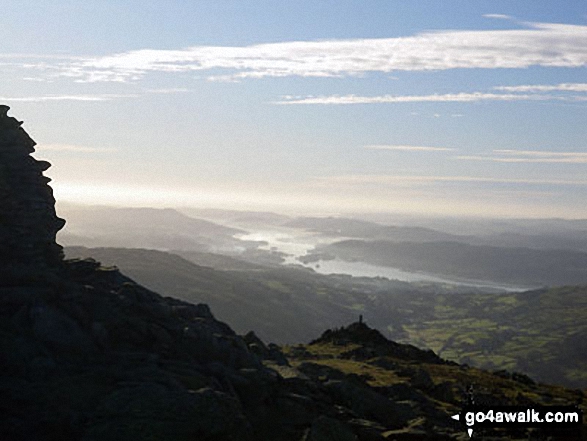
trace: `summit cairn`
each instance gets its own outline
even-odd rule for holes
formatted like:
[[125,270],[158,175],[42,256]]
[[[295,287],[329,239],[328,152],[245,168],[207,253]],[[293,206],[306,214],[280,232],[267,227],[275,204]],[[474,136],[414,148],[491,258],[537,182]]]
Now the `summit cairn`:
[[56,215],[54,193],[49,185],[50,179],[42,175],[52,165],[45,161],[39,161],[30,156],[35,150],[35,143],[21,126],[21,122],[7,115],[9,107],[0,104],[0,267],[0,285],[20,280],[23,275],[39,274],[59,267],[63,260],[63,248],[56,243],[56,235],[66,222]]

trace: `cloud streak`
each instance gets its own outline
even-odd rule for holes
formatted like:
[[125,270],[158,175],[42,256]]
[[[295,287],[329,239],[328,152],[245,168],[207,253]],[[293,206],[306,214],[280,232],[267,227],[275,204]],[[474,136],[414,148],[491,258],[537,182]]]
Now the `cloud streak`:
[[494,90],[504,91],[511,92],[549,92],[553,91],[574,92],[587,92],[587,83],[562,83],[557,85],[529,85],[507,86],[500,86],[494,87]]
[[274,104],[285,105],[317,104],[328,105],[370,104],[399,103],[430,102],[468,102],[491,101],[532,101],[563,100],[563,98],[549,95],[527,94],[501,94],[478,92],[466,93],[462,93],[400,96],[396,95],[366,96],[349,95],[311,96],[300,98],[290,98],[286,96],[283,100],[274,102]]
[[456,156],[455,158],[460,160],[477,161],[486,161],[508,163],[557,163],[580,164],[587,164],[587,153],[579,152],[563,152],[545,151],[523,150],[516,150],[500,149],[498,150],[493,150],[494,155],[486,155]]
[[0,97],[0,101],[13,102],[39,102],[62,101],[72,101],[95,102],[109,101],[122,98],[135,98],[139,96],[135,94],[100,94],[96,95],[49,95],[41,96],[19,97]]
[[556,157],[560,156],[569,157],[583,157],[587,158],[587,153],[583,152],[571,152],[549,151],[523,150],[502,149],[493,150],[494,153],[509,155],[522,156],[529,156],[552,157]]
[[[560,67],[582,67],[587,65],[587,26],[545,23],[525,23],[526,28],[506,30],[481,30],[424,32],[413,36],[389,38],[278,42],[239,47],[217,46],[198,46],[174,50],[145,49],[83,59],[65,60],[58,65],[62,75],[83,82],[117,81],[121,82],[138,80],[150,72],[165,72],[169,73],[211,71],[209,79],[231,81],[249,78],[280,77],[338,77],[362,75],[369,72],[422,71],[456,69],[517,69],[535,66]],[[496,13],[487,17],[504,18]]]
[[458,156],[455,158],[460,160],[481,161],[486,161],[506,163],[562,163],[583,164],[587,164],[587,158],[583,157],[555,158],[511,158],[499,157],[477,156]]

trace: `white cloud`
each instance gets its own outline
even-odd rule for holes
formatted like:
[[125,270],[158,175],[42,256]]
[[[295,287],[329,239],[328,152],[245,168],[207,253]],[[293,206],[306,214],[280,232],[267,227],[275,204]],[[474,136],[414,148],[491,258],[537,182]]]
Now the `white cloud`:
[[498,86],[493,88],[496,90],[511,92],[548,92],[552,91],[577,92],[587,92],[587,83],[562,83],[555,85],[529,85],[507,86]]
[[416,95],[402,96],[386,95],[376,96],[338,95],[297,98],[290,99],[286,98],[273,104],[330,104],[336,105],[349,104],[367,104],[390,103],[436,102],[466,102],[489,101],[538,101],[558,99],[562,100],[562,98],[548,95],[524,94],[501,94],[477,92],[470,93],[437,94],[427,95]]
[[91,153],[100,153],[113,152],[117,150],[113,148],[92,147],[88,146],[84,146],[65,144],[40,144],[36,146],[40,152],[51,151],[68,152]]
[[95,102],[108,101],[121,98],[135,98],[139,96],[135,94],[100,94],[96,95],[49,95],[41,96],[19,97],[0,97],[0,101],[13,102],[36,102],[59,101],[76,101]]
[[582,67],[587,65],[587,26],[544,23],[525,23],[525,29],[497,30],[441,31],[420,33],[412,36],[390,38],[278,42],[239,47],[215,46],[198,46],[174,50],[145,49],[80,60],[66,60],[58,65],[64,75],[86,82],[138,80],[149,72],[170,72],[221,71],[211,73],[209,79],[232,80],[252,78],[296,76],[303,77],[336,77],[361,75],[368,72],[379,72],[441,70],[461,68],[526,68],[532,66],[565,67]]
[[438,147],[422,146],[400,145],[368,145],[363,148],[374,150],[384,150],[418,152],[434,152],[453,151],[456,150],[452,148]]
[[499,19],[508,20],[512,20],[512,17],[508,15],[502,14],[484,14],[483,16],[484,18]]

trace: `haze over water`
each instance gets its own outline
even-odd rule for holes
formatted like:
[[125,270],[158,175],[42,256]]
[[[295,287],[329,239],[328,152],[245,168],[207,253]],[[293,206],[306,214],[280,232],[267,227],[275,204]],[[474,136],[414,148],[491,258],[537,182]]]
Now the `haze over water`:
[[345,261],[337,258],[328,260],[321,259],[313,262],[305,263],[298,259],[306,255],[318,245],[332,243],[346,239],[342,237],[330,238],[310,233],[300,234],[299,230],[282,228],[273,230],[262,230],[247,234],[237,235],[238,238],[242,240],[267,242],[257,248],[269,251],[273,251],[285,254],[283,265],[301,265],[322,274],[344,274],[356,277],[379,277],[408,282],[429,282],[498,289],[510,292],[523,291],[529,288],[495,283],[467,280],[451,279],[422,272],[414,272],[406,271],[396,268],[380,266],[358,261]]

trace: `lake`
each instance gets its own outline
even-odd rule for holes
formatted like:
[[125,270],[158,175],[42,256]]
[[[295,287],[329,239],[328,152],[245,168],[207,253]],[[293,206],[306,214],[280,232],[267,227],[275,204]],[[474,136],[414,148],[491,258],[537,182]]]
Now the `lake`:
[[457,280],[422,272],[412,272],[390,267],[374,265],[363,262],[353,261],[345,261],[340,259],[326,260],[321,260],[309,263],[300,262],[297,258],[306,255],[318,245],[329,244],[350,238],[342,237],[326,237],[319,234],[301,231],[297,229],[280,228],[280,229],[258,231],[235,236],[242,240],[266,242],[258,247],[260,249],[279,252],[285,254],[283,265],[298,265],[313,269],[318,273],[327,275],[332,274],[344,274],[356,277],[383,277],[393,280],[398,280],[408,282],[422,282],[445,283],[464,286],[498,289],[509,291],[523,291],[529,289],[526,287],[513,286],[483,281]]

